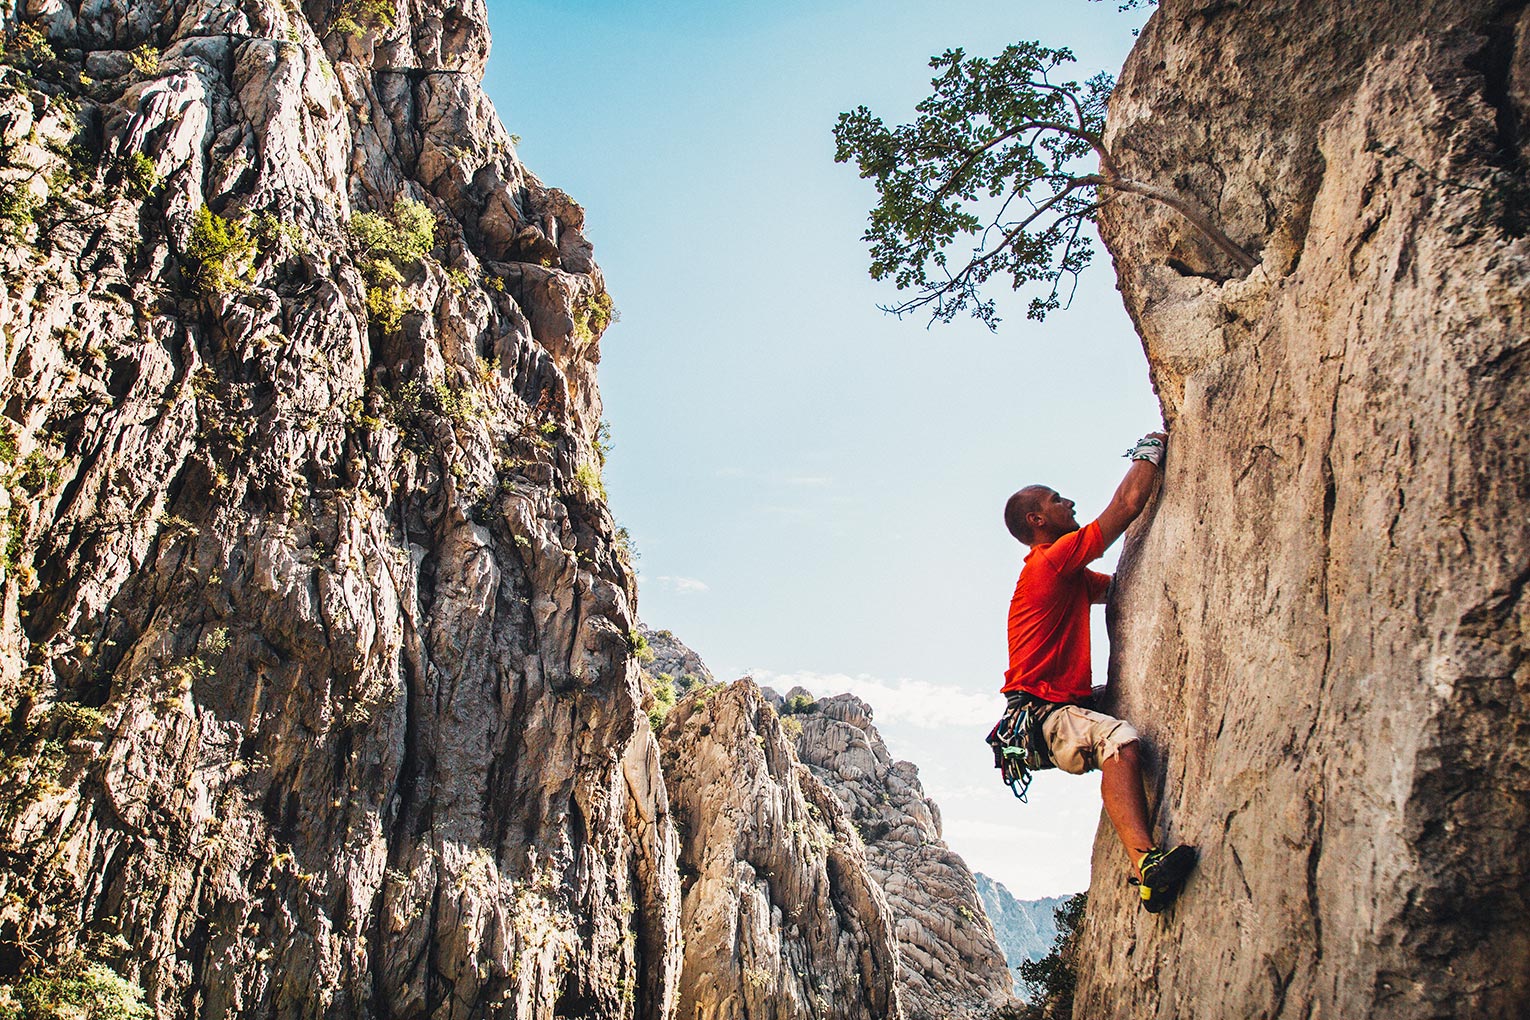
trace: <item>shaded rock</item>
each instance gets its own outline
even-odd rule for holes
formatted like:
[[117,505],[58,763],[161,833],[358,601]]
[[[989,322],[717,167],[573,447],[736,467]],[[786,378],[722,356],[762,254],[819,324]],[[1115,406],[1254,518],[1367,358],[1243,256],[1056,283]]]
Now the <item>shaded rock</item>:
[[[604,293],[573,203],[524,172],[478,83],[488,40],[482,3],[308,5],[146,2],[31,5],[64,59],[0,68],[0,134],[8,139],[0,185],[13,198],[0,245],[5,555],[0,583],[0,761],[0,979],[114,936],[130,947],[112,960],[162,1016],[668,1016],[675,1002],[680,961],[678,847],[626,637],[635,624],[633,574],[588,472],[596,457],[598,332],[580,306]],[[391,284],[349,231],[361,211],[388,217],[399,198],[421,202],[435,218],[429,254],[391,264]],[[520,289],[516,259],[478,226],[489,206],[517,209],[531,231],[552,230],[550,265],[526,265],[558,286]],[[162,48],[159,68],[82,84],[82,63],[106,73],[146,42]],[[379,298],[397,302],[396,322],[379,313]]]

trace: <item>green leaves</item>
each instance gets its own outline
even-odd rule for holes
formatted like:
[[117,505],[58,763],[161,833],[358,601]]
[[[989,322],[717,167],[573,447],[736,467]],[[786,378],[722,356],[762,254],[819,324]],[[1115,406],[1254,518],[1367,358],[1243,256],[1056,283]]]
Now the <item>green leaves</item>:
[[195,212],[186,252],[194,264],[194,279],[198,286],[207,294],[237,293],[247,290],[257,251],[256,243],[240,220],[226,220],[203,205]]
[[356,249],[358,261],[368,285],[366,299],[369,317],[386,332],[397,331],[408,308],[403,288],[404,278],[401,267],[418,262],[431,252],[435,243],[436,220],[426,204],[399,196],[389,217],[367,212],[357,213],[350,219],[349,230]]
[[1029,316],[1039,319],[1063,304],[1063,282],[1074,279],[1093,257],[1092,243],[1083,230],[1097,208],[1095,190],[1102,180],[1088,163],[1102,154],[1105,107],[1113,81],[1103,73],[1084,83],[1052,80],[1061,66],[1074,60],[1072,52],[1024,42],[1009,46],[996,58],[969,58],[958,48],[931,59],[933,93],[916,107],[916,121],[890,128],[863,106],[841,115],[835,127],[836,162],[855,162],[862,177],[872,180],[880,196],[863,239],[870,243],[872,278],[893,280],[899,290],[914,290],[916,296],[883,309],[899,315],[929,306],[932,320],[948,321],[965,310],[993,329],[999,321],[993,300],[980,293],[990,277],[1007,275],[1014,290],[1039,282],[1049,289],[1030,303]]

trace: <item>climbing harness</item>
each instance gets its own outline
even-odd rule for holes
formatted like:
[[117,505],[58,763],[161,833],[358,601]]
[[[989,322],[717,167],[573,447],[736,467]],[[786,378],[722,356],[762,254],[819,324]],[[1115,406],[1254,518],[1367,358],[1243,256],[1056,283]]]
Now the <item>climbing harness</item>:
[[1042,732],[1042,725],[1051,712],[1061,706],[1024,693],[1009,694],[1008,708],[986,739],[994,754],[995,767],[999,769],[1003,780],[1018,800],[1025,804],[1032,772],[1056,767]]

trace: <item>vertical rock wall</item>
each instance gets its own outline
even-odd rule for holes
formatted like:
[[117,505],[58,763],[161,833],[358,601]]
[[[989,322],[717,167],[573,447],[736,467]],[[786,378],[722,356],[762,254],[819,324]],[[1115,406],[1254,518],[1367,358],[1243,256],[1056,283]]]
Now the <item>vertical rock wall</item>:
[[[596,345],[609,308],[577,205],[524,170],[479,84],[488,45],[483,2],[195,0],[89,3],[37,0],[3,16],[8,67],[0,70],[0,305],[5,554],[0,603],[5,803],[0,806],[0,975],[37,967],[83,946],[143,986],[160,1016],[668,1016],[679,965],[677,845],[629,651],[634,580],[598,487]],[[427,254],[395,256],[351,234],[361,212],[395,216],[399,198],[423,203],[435,225]]]
[[1156,918],[1139,911],[1121,880],[1127,865],[1108,830],[1097,843],[1076,1015],[1154,1017],[1519,1017],[1529,1001],[1530,719],[1524,588],[1530,573],[1530,392],[1527,377],[1530,20],[1525,3],[1164,0],[1129,59],[1111,104],[1108,143],[1124,173],[1193,195],[1261,264],[1240,277],[1174,213],[1129,196],[1110,203],[1101,223],[1129,310],[1139,326],[1173,438],[1160,498],[1129,538],[1118,578],[1111,668],[1123,712],[1143,730],[1153,751],[1156,818],[1172,838],[1200,844],[1204,861],[1173,912]]

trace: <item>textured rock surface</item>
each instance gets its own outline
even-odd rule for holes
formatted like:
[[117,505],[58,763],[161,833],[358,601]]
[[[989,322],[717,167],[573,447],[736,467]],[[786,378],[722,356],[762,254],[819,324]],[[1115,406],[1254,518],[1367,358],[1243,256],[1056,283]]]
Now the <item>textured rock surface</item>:
[[836,794],[865,843],[866,857],[872,876],[885,893],[896,922],[903,1010],[911,1018],[986,1018],[1011,999],[1012,982],[1003,953],[979,897],[974,876],[961,857],[948,848],[941,837],[938,807],[925,796],[913,763],[893,760],[872,721],[872,709],[857,697],[847,694],[816,700],[811,711],[787,716],[784,723],[800,725],[795,740],[798,757]]
[[1097,842],[1077,1015],[1153,1017],[1518,1017],[1530,1001],[1530,926],[1525,923],[1530,850],[1530,661],[1525,657],[1530,395],[1526,381],[1530,253],[1526,240],[1526,97],[1530,95],[1530,18],[1524,3],[1163,2],[1130,57],[1111,105],[1109,143],[1129,175],[1185,188],[1263,261],[1248,277],[1234,280],[1176,215],[1129,198],[1108,208],[1102,226],[1172,426],[1173,445],[1157,507],[1131,534],[1117,578],[1112,671],[1123,709],[1154,747],[1156,815],[1174,838],[1201,844],[1205,860],[1172,914],[1158,919],[1137,911],[1119,878],[1126,864],[1108,831]]
[[[0,809],[0,974],[63,953],[92,935],[121,934],[133,950],[114,961],[164,1016],[666,1016],[679,966],[677,844],[629,650],[634,583],[595,483],[600,406],[594,380],[603,286],[575,204],[525,171],[478,83],[488,47],[483,3],[64,2],[25,4],[62,59],[26,44],[26,28],[7,14],[7,57],[33,72],[0,71],[0,217],[9,236],[0,254],[6,555],[0,614],[6,798]],[[368,313],[367,257],[347,230],[360,211],[389,212],[400,197],[423,202],[437,221],[430,254],[397,263],[399,318]],[[199,268],[195,216],[203,206],[254,231],[259,246],[215,260],[231,275],[217,286]]]
[[798,761],[776,712],[747,677],[726,688],[702,688],[682,700],[668,715],[661,735],[664,769],[682,839],[684,961],[678,1015],[686,1020],[729,1020],[733,1018],[896,1018],[904,1015],[898,1004],[898,958],[891,910],[868,865],[862,843],[832,792]]
[[1022,901],[1016,899],[1004,885],[981,873],[974,873],[979,896],[994,929],[996,937],[1010,967],[1011,974],[1019,981],[1017,969],[1021,962],[1039,960],[1050,951],[1057,933],[1057,926],[1054,913],[1069,897],[1061,896]]

